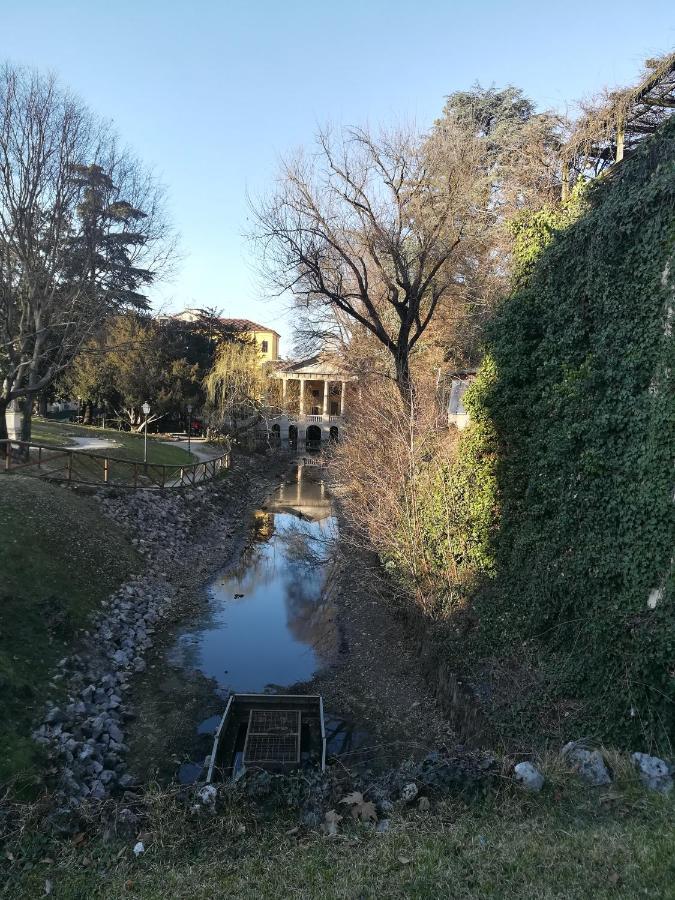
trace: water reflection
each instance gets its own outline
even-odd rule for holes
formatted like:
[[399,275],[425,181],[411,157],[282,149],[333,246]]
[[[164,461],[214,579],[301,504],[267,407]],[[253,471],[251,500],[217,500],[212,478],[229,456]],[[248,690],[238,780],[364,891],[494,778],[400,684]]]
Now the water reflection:
[[172,661],[180,666],[195,669],[216,680],[222,691],[262,691],[271,686],[286,686],[309,679],[338,648],[338,634],[333,607],[323,596],[329,542],[334,526],[330,500],[320,472],[300,468],[297,475],[279,487],[254,517],[251,542],[243,554],[238,565],[222,574],[209,586],[210,614],[203,627],[181,635],[171,653]]

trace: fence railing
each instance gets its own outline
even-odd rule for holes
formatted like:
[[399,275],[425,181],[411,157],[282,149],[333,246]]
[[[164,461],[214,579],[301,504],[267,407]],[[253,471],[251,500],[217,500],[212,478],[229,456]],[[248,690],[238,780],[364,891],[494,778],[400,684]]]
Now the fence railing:
[[87,451],[83,449],[62,447],[14,440],[2,440],[0,448],[4,445],[6,454],[4,460],[0,459],[5,472],[17,471],[23,474],[74,484],[123,487],[134,489],[150,489],[159,490],[203,483],[212,480],[222,470],[230,467],[230,454],[226,452],[210,459],[186,464],[165,464],[126,459]]

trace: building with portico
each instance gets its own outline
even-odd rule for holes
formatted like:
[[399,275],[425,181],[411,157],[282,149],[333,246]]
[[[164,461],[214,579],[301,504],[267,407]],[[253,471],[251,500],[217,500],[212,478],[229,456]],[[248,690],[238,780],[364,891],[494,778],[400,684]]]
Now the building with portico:
[[356,379],[344,370],[333,356],[320,354],[298,362],[282,364],[275,369],[273,377],[281,381],[281,414],[273,418],[270,425],[272,433],[282,447],[312,450],[318,450],[325,442],[339,440],[344,431],[347,408]]

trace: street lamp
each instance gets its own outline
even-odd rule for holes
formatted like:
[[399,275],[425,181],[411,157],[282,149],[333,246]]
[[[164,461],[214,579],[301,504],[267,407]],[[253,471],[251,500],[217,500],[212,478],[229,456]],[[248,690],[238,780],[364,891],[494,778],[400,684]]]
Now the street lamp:
[[188,418],[188,453],[190,453],[191,439],[192,419],[191,415],[193,407],[189,403],[186,408],[187,408]]
[[146,401],[142,406],[142,411],[145,417],[144,428],[144,463],[147,467],[147,434],[148,418],[150,411],[150,404]]

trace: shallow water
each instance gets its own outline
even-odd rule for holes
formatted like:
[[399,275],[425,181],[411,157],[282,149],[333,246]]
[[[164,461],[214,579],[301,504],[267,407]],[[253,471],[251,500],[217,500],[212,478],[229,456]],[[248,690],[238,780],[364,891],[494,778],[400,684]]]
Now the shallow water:
[[[226,568],[207,587],[209,602],[207,614],[188,630],[183,631],[167,654],[171,666],[202,674],[215,682],[224,704],[230,692],[283,692],[294,685],[311,680],[314,674],[337,657],[341,645],[334,607],[325,591],[330,542],[338,535],[329,494],[318,467],[299,467],[267,500],[252,517],[250,538],[236,565]],[[369,734],[334,710],[325,710],[327,753],[350,760],[370,741]],[[193,757],[198,746],[208,753],[211,739],[220,723],[221,715],[211,715],[198,725],[191,759],[182,763],[176,776],[183,783],[192,783],[204,775],[203,763]]]
[[324,595],[329,540],[336,529],[330,499],[319,470],[300,467],[295,475],[277,489],[253,518],[250,542],[236,566],[218,575],[208,587],[209,614],[198,626],[181,634],[170,654],[173,664],[198,671],[216,681],[224,696],[232,691],[253,692],[272,690],[309,680],[336,652],[339,638],[333,607]]

